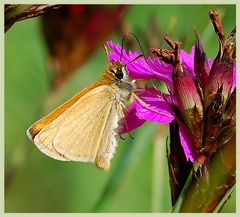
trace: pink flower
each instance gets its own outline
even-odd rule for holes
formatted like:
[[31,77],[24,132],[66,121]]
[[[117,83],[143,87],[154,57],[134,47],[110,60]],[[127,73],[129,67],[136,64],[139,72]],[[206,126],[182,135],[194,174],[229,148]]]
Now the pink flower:
[[[175,118],[173,112],[172,108],[166,100],[170,98],[170,94],[164,94],[152,88],[145,87],[145,91],[139,94],[139,96],[147,106],[147,107],[143,105],[142,100],[141,102],[137,100],[134,103],[126,116],[127,126],[128,124],[128,129],[124,128],[120,130],[120,133],[125,133],[134,129],[141,125],[147,120],[154,122],[158,122],[164,124],[169,123]],[[161,67],[159,70],[158,66],[154,69],[149,67],[154,66],[154,62],[159,62],[156,57],[153,63],[149,57],[149,62],[152,64],[148,64],[144,58],[144,56],[130,63],[128,63],[139,55],[139,53],[131,51],[127,52],[119,45],[111,41],[107,41],[107,46],[112,50],[108,55],[110,61],[117,61],[121,59],[122,62],[127,65],[130,77],[136,79],[149,80],[155,78],[161,80],[161,78],[170,85],[172,84],[171,77],[171,73],[169,70],[169,76],[164,75],[163,73],[159,73],[164,67],[168,70],[166,66]],[[122,51],[122,56],[120,55]]]
[[[190,54],[183,50],[179,50],[180,63],[169,64],[156,58],[146,58],[142,57],[130,63],[128,63],[140,54],[132,51],[127,52],[119,45],[114,44],[111,40],[106,43],[111,50],[108,56],[111,62],[120,60],[127,65],[130,77],[135,79],[146,80],[155,79],[166,83],[170,93],[162,93],[155,89],[146,86],[144,92],[137,94],[141,100],[136,100],[126,116],[128,129],[121,129],[119,133],[125,133],[134,129],[142,125],[146,120],[166,124],[176,119],[179,124],[179,135],[187,160],[193,162],[197,161],[199,156],[201,155],[203,139],[203,134],[208,129],[204,122],[203,117],[207,118],[211,116],[206,111],[206,106],[210,106],[208,110],[213,108],[211,103],[215,102],[217,96],[216,93],[220,91],[224,98],[226,104],[230,94],[233,92],[236,86],[236,64],[217,58],[214,61],[207,58],[202,46],[200,38],[196,32],[197,41]],[[200,95],[199,86],[204,93]],[[207,94],[212,94],[212,98],[207,96]],[[223,89],[219,89],[221,85]]]

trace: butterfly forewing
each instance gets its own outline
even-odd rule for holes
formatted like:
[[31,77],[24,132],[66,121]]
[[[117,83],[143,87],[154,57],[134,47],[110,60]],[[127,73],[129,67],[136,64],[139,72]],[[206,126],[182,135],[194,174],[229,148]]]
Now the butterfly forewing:
[[112,157],[117,143],[116,140],[116,131],[118,119],[118,115],[116,109],[116,104],[113,100],[114,96],[110,86],[108,85],[103,85],[89,91],[89,92],[82,97],[74,104],[42,130],[35,136],[34,141],[40,150],[51,157],[61,160],[67,160],[89,162],[93,162],[96,160],[97,165],[104,169],[108,169],[110,165],[110,160]]
[[44,117],[32,125],[27,131],[28,136],[42,152],[49,156],[58,160],[63,160],[89,162],[95,162],[98,167],[106,170],[110,168],[110,162],[115,152],[117,145],[118,125],[122,126],[122,122],[119,122],[120,119],[124,119],[124,114],[126,110],[133,102],[133,92],[136,87],[134,80],[130,79],[125,65],[120,61],[116,61],[110,63],[100,79],[74,96],[69,100],[57,108],[48,115]]

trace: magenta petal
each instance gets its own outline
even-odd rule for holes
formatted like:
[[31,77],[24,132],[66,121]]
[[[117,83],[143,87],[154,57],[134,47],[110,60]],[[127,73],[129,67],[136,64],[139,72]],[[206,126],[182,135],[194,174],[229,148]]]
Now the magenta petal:
[[142,105],[144,104],[137,100],[135,101],[136,111],[136,115],[139,117],[137,118],[143,119],[154,122],[158,122],[164,124],[169,123],[175,118],[172,110],[168,103],[161,97],[145,92],[143,95],[142,93],[140,97],[147,105],[148,106]]
[[233,91],[236,87],[236,62],[234,62],[233,73],[233,82],[231,90],[231,94]]
[[172,65],[164,63],[165,62],[161,61],[157,58],[149,58],[148,61],[149,66],[150,66],[154,73],[155,77],[155,79],[165,82],[169,87],[171,91],[173,87],[172,84],[172,72],[173,68]]
[[[136,102],[136,105],[137,113],[136,113],[138,117],[139,118],[147,120],[154,122],[158,122],[163,124],[170,123],[174,118],[175,117],[166,111],[168,109],[164,108],[165,104],[160,102],[156,103],[148,103],[149,107],[151,107],[152,108],[150,109],[142,106],[139,102]],[[157,111],[152,111],[151,109],[152,109],[156,110]],[[161,108],[160,110],[158,106],[161,106]],[[159,113],[155,112],[158,111]]]
[[181,144],[184,150],[185,154],[187,160],[189,160],[194,163],[197,158],[197,156],[195,148],[194,149],[192,138],[189,131],[183,124],[179,122],[179,132]]
[[130,77],[137,79],[149,80],[154,78],[154,73],[149,67],[146,62],[146,60],[142,57],[141,57],[127,66],[129,71]]
[[119,45],[118,44],[114,44],[114,42],[108,40],[107,45],[110,48],[112,52],[111,51],[108,55],[108,57],[111,62],[114,61],[120,61],[120,59],[125,64],[127,64],[127,66],[129,73],[130,77],[137,79],[140,79],[149,80],[155,77],[153,72],[148,65],[144,57],[139,58],[135,61],[129,64],[126,63],[128,63],[138,56],[140,55],[136,52],[129,51],[128,53]]
[[211,69],[213,62],[213,60],[212,59],[208,59],[208,64],[210,69]]
[[137,79],[147,80],[154,79],[162,81],[166,83],[170,89],[171,90],[173,89],[172,82],[172,67],[170,64],[166,64],[157,58],[152,59],[150,58],[146,61],[147,60],[143,57],[139,58],[133,62],[129,63],[131,61],[138,56],[139,56],[139,53],[130,51],[126,52],[120,45],[116,44],[112,41],[108,41],[107,44],[111,51],[108,55],[108,57],[111,62],[116,61],[120,61],[120,60],[125,64],[127,64],[127,66],[129,73],[130,77]]
[[[146,120],[140,119],[138,118],[136,114],[136,106],[134,103],[132,106],[125,116],[125,121],[123,120],[120,121],[119,126],[118,133],[121,134],[127,133],[137,128],[142,125],[145,121]],[[127,122],[127,127],[126,125]]]
[[181,48],[180,52],[181,60],[183,64],[183,65],[185,68],[189,73],[194,80],[196,79],[196,76],[194,72],[194,58],[195,46],[193,46],[192,49],[191,54],[189,54],[183,50]]

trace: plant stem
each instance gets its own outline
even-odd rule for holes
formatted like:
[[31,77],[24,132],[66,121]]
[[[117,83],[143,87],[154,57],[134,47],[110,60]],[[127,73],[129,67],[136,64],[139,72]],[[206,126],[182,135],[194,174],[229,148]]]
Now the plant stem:
[[216,208],[220,202],[224,204],[224,197],[226,201],[229,198],[225,196],[236,182],[235,172],[236,168],[236,137],[235,133],[231,140],[213,156],[208,166],[208,171],[203,173],[204,174],[200,177],[195,176],[197,175],[193,175],[191,184],[185,196],[185,198],[181,205],[180,212],[213,212]]

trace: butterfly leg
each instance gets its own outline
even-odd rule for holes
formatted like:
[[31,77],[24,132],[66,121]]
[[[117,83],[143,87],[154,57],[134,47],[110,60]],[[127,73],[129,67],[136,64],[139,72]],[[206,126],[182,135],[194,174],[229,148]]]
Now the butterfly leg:
[[119,110],[121,111],[120,114],[121,119],[124,121],[124,126],[126,127],[128,134],[131,139],[134,139],[134,137],[130,134],[128,124],[126,118],[126,112],[124,108],[123,109],[123,105],[122,107],[120,103],[121,110],[120,108]]

